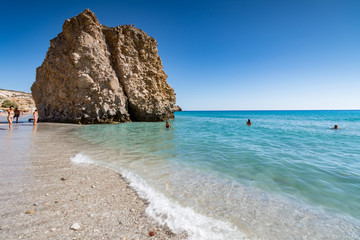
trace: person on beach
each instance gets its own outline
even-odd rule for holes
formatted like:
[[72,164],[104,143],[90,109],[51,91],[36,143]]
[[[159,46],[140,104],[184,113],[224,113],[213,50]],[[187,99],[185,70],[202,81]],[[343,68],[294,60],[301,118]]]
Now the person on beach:
[[14,111],[15,114],[14,117],[16,119],[16,123],[18,123],[18,119],[20,115],[20,112],[18,108],[16,107]]
[[249,118],[246,124],[247,125],[249,126],[252,125],[251,120]]
[[38,119],[39,115],[38,117],[38,112],[36,108],[33,114],[33,125],[36,126]]
[[10,106],[10,109],[6,112],[8,112],[8,116],[7,119],[9,123],[9,129],[12,129],[12,125],[14,118],[15,113],[14,111],[14,107],[12,106]]
[[166,122],[166,128],[171,128],[172,127],[168,122],[167,120]]

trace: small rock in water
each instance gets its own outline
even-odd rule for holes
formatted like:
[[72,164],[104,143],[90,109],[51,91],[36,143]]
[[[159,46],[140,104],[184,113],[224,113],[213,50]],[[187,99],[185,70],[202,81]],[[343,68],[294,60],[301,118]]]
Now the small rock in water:
[[74,223],[70,228],[71,230],[75,230],[75,231],[80,229],[81,227],[79,223]]
[[35,210],[28,210],[24,213],[29,214],[34,214],[35,212]]

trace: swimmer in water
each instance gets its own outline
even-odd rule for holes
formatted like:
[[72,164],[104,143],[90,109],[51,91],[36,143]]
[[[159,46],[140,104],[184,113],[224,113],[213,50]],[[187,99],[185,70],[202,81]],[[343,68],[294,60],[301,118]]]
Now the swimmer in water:
[[8,116],[7,119],[9,123],[9,129],[12,129],[12,125],[14,118],[15,113],[14,111],[14,107],[12,106],[10,106],[10,109],[6,112],[8,112]]
[[249,118],[246,124],[246,125],[251,126],[252,124],[250,119]]
[[171,128],[172,127],[168,122],[167,120],[166,122],[166,128]]
[[37,109],[36,109],[33,114],[33,126],[36,126],[38,119],[39,115],[38,117],[38,113]]
[[338,129],[338,125],[336,125],[331,129],[336,129],[334,130]]

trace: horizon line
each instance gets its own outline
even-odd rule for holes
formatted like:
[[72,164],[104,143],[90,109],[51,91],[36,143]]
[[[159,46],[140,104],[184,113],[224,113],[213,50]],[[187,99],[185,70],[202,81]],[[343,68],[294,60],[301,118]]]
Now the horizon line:
[[240,109],[234,110],[235,109],[229,110],[225,109],[219,110],[220,109],[210,110],[196,110],[192,109],[194,110],[182,110],[183,112],[188,111],[359,111],[360,109],[248,109],[244,110]]

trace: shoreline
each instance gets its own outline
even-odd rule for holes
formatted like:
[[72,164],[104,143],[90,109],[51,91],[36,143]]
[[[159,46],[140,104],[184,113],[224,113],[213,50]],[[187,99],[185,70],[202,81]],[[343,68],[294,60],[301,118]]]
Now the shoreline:
[[[139,197],[137,193],[121,175],[114,170],[102,166],[72,163],[69,158],[76,156],[76,151],[70,148],[68,152],[60,152],[67,148],[65,141],[49,140],[45,131],[41,131],[42,128],[53,127],[53,124],[40,124],[39,129],[34,130],[30,124],[22,124],[17,126],[11,131],[1,131],[2,138],[1,143],[5,148],[1,162],[0,179],[2,183],[0,187],[0,203],[2,207],[0,225],[0,237],[4,239],[121,239],[187,239],[187,234],[183,232],[177,235],[171,232],[167,226],[162,226],[144,212],[149,203]],[[56,124],[57,129],[62,127]],[[76,230],[71,229],[80,227]],[[151,232],[155,235],[150,236]]]
[[[181,165],[169,164],[159,155],[147,155],[146,162],[138,149],[170,149],[175,143],[169,144],[174,138],[173,132],[162,128],[160,124],[128,124],[121,127],[85,127],[80,125],[53,123],[40,123],[35,129],[31,123],[15,124],[12,131],[0,131],[0,144],[4,149],[0,163],[5,168],[0,170],[0,202],[9,212],[7,216],[0,211],[4,220],[0,224],[0,238],[4,235],[3,226],[5,221],[8,234],[12,231],[23,235],[7,235],[10,238],[42,239],[38,232],[46,232],[47,239],[57,238],[50,235],[59,229],[60,239],[196,239],[265,239],[284,238],[295,239],[299,236],[318,238],[339,239],[358,239],[359,222],[349,215],[333,212],[292,197],[243,185],[239,183],[190,170],[180,169]],[[24,230],[25,219],[41,211],[38,207],[53,209],[42,214],[51,220],[40,216],[33,225],[30,221]],[[78,231],[86,231],[78,236],[69,228],[75,223],[79,223],[81,227]],[[55,227],[48,225],[46,229],[36,222],[48,221],[59,224]],[[7,223],[12,216],[16,216],[16,222]],[[34,195],[43,200],[31,200]],[[18,203],[9,204],[13,197]],[[26,235],[31,231],[37,238]],[[161,140],[152,145],[153,138]],[[154,232],[154,238],[149,237],[150,232]],[[77,218],[71,218],[76,211]],[[170,229],[179,235],[171,234]],[[119,200],[124,192],[125,198]],[[66,204],[65,208],[58,203]],[[5,195],[11,196],[5,200]],[[33,230],[27,230],[34,225]],[[24,192],[27,203],[23,198]],[[23,207],[19,213],[19,206]]]

